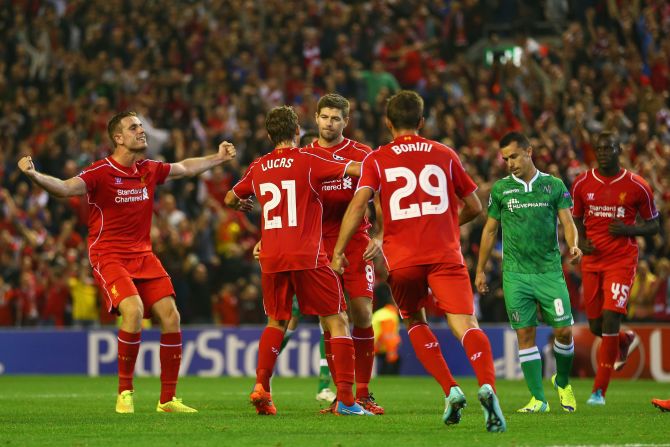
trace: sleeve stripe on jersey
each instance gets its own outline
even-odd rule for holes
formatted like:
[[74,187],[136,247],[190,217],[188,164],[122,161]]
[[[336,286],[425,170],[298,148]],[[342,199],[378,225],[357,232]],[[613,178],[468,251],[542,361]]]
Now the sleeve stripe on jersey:
[[102,164],[94,168],[84,170],[77,175],[79,177],[83,174],[90,172],[92,172],[100,168],[106,167],[106,165]]
[[634,183],[638,185],[643,191],[644,192],[647,199],[647,205],[649,209],[649,214],[652,215],[652,219],[655,219],[659,214],[652,202],[652,200],[649,195],[646,188],[641,184],[637,181],[635,179],[632,173],[631,173],[630,177],[633,182]]
[[377,192],[370,186],[366,185],[358,186],[355,192],[357,193],[360,190],[364,188],[367,188],[373,191],[373,192]]
[[260,157],[251,164],[248,169],[246,173],[243,178],[242,178],[237,182],[235,186],[245,180],[247,176],[251,173],[254,166],[256,164],[264,157]]

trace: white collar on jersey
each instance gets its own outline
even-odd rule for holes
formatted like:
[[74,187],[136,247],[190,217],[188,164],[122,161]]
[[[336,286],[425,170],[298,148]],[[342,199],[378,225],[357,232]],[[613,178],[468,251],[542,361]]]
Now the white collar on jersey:
[[517,182],[523,185],[524,187],[524,192],[532,192],[532,186],[533,184],[540,175],[547,175],[543,173],[536,169],[536,173],[531,180],[527,183],[513,174],[511,174],[511,177]]

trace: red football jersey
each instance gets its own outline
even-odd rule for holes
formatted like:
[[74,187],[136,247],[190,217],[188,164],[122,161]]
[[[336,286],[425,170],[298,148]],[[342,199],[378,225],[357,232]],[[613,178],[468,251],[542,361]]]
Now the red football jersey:
[[464,263],[460,243],[460,231],[458,221],[458,198],[466,197],[478,188],[465,171],[457,155],[452,149],[437,142],[414,135],[405,135],[369,154],[364,161],[358,188],[367,187],[379,192],[384,220],[384,232],[383,251],[389,270],[410,266],[440,263]]
[[[324,182],[321,187],[321,195],[324,207],[323,218],[323,238],[338,238],[341,222],[349,203],[353,197],[358,184],[358,178],[347,176],[342,177],[344,178]],[[336,146],[325,148],[318,145],[318,139],[306,147],[307,151],[315,148],[329,152],[336,159],[346,159],[361,162],[368,154],[372,152],[371,148],[363,144],[346,138],[342,142]],[[365,233],[371,226],[366,216],[357,232],[360,233]]]
[[88,231],[89,258],[93,261],[94,256],[108,255],[126,257],[132,257],[152,252],[150,233],[152,218],[154,195],[156,185],[164,183],[171,169],[170,164],[147,159],[136,162],[131,168],[125,167],[108,157],[94,163],[78,175],[86,183],[89,208]]
[[639,176],[623,169],[615,177],[605,177],[598,173],[596,169],[592,169],[578,176],[573,185],[572,190],[574,205],[572,213],[575,218],[583,218],[587,238],[593,242],[596,250],[590,255],[585,255],[582,259],[582,270],[587,271],[600,271],[632,266],[637,266],[638,249],[635,237],[614,236],[609,233],[608,226],[616,218],[628,225],[634,225],[638,212],[646,221],[658,216],[653,197],[653,192],[647,182]]
[[233,187],[233,191],[241,200],[255,194],[263,210],[261,221],[262,247],[259,260],[264,273],[311,269],[327,265],[329,263],[322,241],[322,222],[323,206],[319,193],[322,183],[327,180],[342,178],[348,163],[334,160],[329,153],[314,149],[282,148],[260,157],[251,164],[243,178]]

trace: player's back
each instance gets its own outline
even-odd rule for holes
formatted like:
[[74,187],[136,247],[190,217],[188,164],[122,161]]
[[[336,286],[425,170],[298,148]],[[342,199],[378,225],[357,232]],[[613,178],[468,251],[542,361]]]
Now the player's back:
[[360,186],[370,186],[368,175],[376,176],[384,218],[384,252],[389,269],[418,265],[438,263],[464,263],[460,248],[460,234],[458,220],[458,199],[467,196],[476,190],[476,185],[465,172],[456,153],[451,149],[437,142],[413,135],[397,137],[393,142],[381,147],[365,159]]
[[296,148],[281,148],[261,157],[250,166],[246,175],[234,188],[235,193],[241,197],[255,194],[262,208],[261,228],[262,242],[260,261],[263,272],[270,273],[274,272],[309,269],[327,265],[328,261],[322,242],[322,218],[323,208],[318,192],[323,181],[341,177],[345,170],[346,163],[333,160],[328,154],[320,154]]

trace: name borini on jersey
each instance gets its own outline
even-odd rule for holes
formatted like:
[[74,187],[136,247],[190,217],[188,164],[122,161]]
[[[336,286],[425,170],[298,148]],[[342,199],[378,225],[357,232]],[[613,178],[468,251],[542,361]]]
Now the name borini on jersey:
[[431,152],[433,145],[427,142],[414,142],[416,143],[402,144],[398,144],[391,146],[391,150],[398,155],[405,152]]
[[289,168],[292,166],[293,160],[292,158],[278,158],[276,159],[264,160],[266,161],[262,162],[261,167],[263,171],[267,171],[269,169],[278,168],[280,167]]

